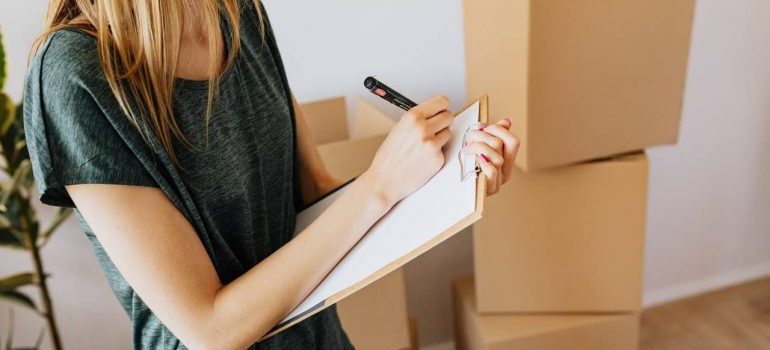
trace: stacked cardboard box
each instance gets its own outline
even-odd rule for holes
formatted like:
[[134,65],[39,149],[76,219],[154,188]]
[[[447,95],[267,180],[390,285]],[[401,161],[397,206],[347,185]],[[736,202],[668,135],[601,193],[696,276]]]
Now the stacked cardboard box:
[[547,0],[464,0],[466,37],[467,89],[470,97],[475,98],[484,93],[489,95],[491,117],[512,117],[514,133],[522,139],[522,147],[516,163],[523,169],[532,170],[558,166],[633,151],[660,144],[674,143],[677,139],[689,46],[694,0]]
[[457,337],[456,346],[457,350],[474,349],[505,350],[509,349],[524,350],[548,350],[552,349],[577,350],[632,350],[637,348],[639,335],[638,324],[638,314],[614,314],[604,315],[594,314],[580,315],[576,314],[558,315],[514,314],[480,315],[477,310],[473,279],[462,279],[455,282],[453,291],[455,330]]
[[511,117],[514,133],[522,142],[513,177],[500,193],[488,200],[483,218],[474,228],[475,280],[458,281],[455,287],[456,338],[459,349],[636,349],[638,340],[638,314],[641,306],[642,276],[648,165],[643,148],[677,142],[693,12],[694,0],[548,0],[464,0],[468,98],[489,94],[491,119]]
[[[395,122],[359,97],[349,128],[345,98],[341,97],[308,103],[301,106],[312,135],[318,146],[318,150],[322,160],[330,173],[338,179],[346,181],[359,175],[366,170],[385,137]],[[407,314],[406,293],[403,271],[400,269],[395,271],[339,302],[337,306],[341,323],[352,343],[359,349],[403,350],[416,348],[416,330]]]
[[358,349],[387,350],[403,350],[412,348],[413,331],[407,314],[406,305],[405,283],[403,271],[398,269],[343,300],[336,305],[343,328],[354,346]]
[[532,172],[514,171],[511,181],[496,195],[488,199],[483,219],[474,227],[474,261],[479,312],[633,312],[641,307],[642,273],[647,185],[647,159],[642,153],[603,161],[597,161],[548,171]]

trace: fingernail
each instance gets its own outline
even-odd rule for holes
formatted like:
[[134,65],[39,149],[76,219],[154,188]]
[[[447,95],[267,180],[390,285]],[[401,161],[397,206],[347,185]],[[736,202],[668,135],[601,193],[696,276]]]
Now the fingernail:
[[482,131],[487,127],[485,126],[483,126],[478,130]]
[[512,122],[511,118],[505,118],[505,120],[509,122],[511,125],[512,123]]
[[480,156],[486,163],[490,163],[490,162],[489,158],[485,155],[484,154],[480,154]]

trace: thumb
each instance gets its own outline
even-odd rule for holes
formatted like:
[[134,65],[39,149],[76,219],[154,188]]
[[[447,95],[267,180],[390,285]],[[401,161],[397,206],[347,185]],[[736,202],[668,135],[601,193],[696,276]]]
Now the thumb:
[[509,130],[512,125],[511,119],[510,118],[506,118],[501,120],[496,123],[497,125],[502,127]]

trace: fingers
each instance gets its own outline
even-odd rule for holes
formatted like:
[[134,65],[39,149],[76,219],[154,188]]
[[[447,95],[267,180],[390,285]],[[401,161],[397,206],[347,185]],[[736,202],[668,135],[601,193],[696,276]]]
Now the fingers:
[[470,143],[462,149],[462,152],[466,154],[473,154],[478,155],[480,159],[479,163],[490,163],[497,168],[501,168],[504,163],[504,158],[492,148],[488,145],[484,143],[478,142]]
[[502,142],[502,147],[501,151],[508,157],[515,157],[519,147],[519,143],[513,134],[509,131],[510,125],[506,120],[502,121],[484,128],[483,132],[497,139],[499,143]]
[[[510,127],[510,120],[502,120],[495,124],[485,127],[481,133],[487,135],[487,137],[479,137],[478,140],[489,144],[503,155],[504,161],[503,167],[501,169],[503,174],[502,179],[503,183],[507,182],[510,179],[512,167],[519,148],[519,142],[512,133],[508,130]],[[490,137],[495,139],[497,141],[489,141]],[[502,144],[500,148],[494,147]]]
[[466,137],[466,141],[468,144],[477,142],[485,144],[492,148],[494,151],[502,155],[504,152],[504,142],[499,138],[485,131],[491,127],[486,127],[484,131],[478,130],[469,130]]
[[416,125],[424,140],[432,140],[436,137],[438,133],[450,126],[453,120],[453,115],[447,110],[449,106],[449,99],[445,96],[437,96],[409,110],[404,116],[406,124]]
[[446,110],[430,118],[426,121],[427,125],[427,131],[435,134],[444,129],[448,128],[451,124],[454,118],[454,116],[450,112]]
[[507,132],[503,125],[496,124],[487,127],[482,131],[469,132],[467,141],[470,142],[461,150],[466,154],[473,154],[477,155],[479,159],[478,163],[487,180],[487,195],[491,195],[497,193],[510,175],[513,158],[508,159],[506,156],[506,143],[499,138],[488,132],[488,130],[494,130],[495,135],[501,132]]
[[422,120],[430,118],[442,112],[447,110],[449,107],[449,99],[445,96],[441,95],[432,98],[416,106],[408,111],[408,112],[404,115],[418,120]]
[[497,193],[500,189],[511,177],[513,163],[519,148],[519,140],[509,131],[512,125],[510,119],[504,119],[496,123],[482,128],[478,130],[472,130],[468,132],[466,139],[466,144],[462,150],[463,154],[474,154],[478,156],[478,163],[487,180],[487,195],[491,195]]
[[498,125],[506,129],[510,129],[510,128],[512,125],[512,123],[510,119],[509,118],[505,118],[494,124],[497,125]]
[[451,132],[449,128],[444,128],[444,129],[437,133],[434,138],[430,141],[434,144],[434,146],[440,149],[442,147],[450,140],[452,136]]
[[499,169],[492,164],[493,163],[486,162],[482,160],[479,164],[483,173],[487,179],[487,195],[494,194],[498,192],[501,186],[501,177],[499,173]]

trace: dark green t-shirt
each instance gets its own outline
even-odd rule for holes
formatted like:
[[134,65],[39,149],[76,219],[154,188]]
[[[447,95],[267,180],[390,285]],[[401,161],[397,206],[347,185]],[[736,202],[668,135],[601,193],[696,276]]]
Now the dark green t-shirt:
[[[123,113],[109,87],[100,64],[94,38],[72,28],[53,33],[31,62],[26,83],[24,102],[25,130],[40,198],[43,203],[58,206],[74,206],[64,187],[71,184],[101,183],[159,187],[194,227],[215,267],[222,284],[230,283],[290,240],[294,229],[296,211],[301,202],[297,178],[297,157],[294,115],[287,80],[269,22],[263,39],[252,1],[246,0],[242,3],[241,48],[234,63],[222,74],[220,90],[207,129],[205,122],[207,83],[178,79],[174,94],[175,118],[194,149],[177,143],[175,148],[181,168],[174,167],[153,134],[146,142]],[[141,300],[112,263],[83,217],[75,212],[118,299],[133,323],[133,342],[136,349],[181,349],[185,348]],[[340,325],[334,308],[330,308],[253,347],[257,349],[339,349],[352,348]],[[229,51],[229,27],[223,23]]]

